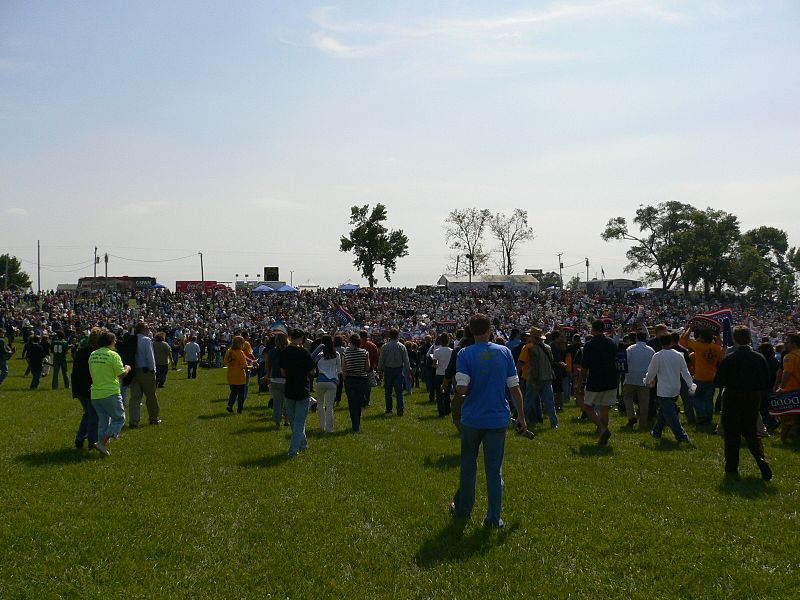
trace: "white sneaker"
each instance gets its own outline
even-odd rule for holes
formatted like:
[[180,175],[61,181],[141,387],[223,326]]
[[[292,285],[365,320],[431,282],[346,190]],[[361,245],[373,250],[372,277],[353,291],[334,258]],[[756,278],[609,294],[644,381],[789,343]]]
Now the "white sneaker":
[[110,455],[110,452],[106,446],[102,441],[99,441],[94,444],[95,448],[103,454],[103,455],[108,456]]

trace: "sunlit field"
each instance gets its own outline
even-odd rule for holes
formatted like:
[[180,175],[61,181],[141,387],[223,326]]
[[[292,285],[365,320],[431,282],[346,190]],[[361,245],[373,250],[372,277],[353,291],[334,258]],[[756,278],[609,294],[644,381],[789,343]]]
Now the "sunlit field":
[[197,380],[187,380],[185,371],[171,372],[160,396],[163,424],[124,431],[108,457],[73,445],[81,409],[68,390],[52,391],[47,377],[38,391],[30,392],[22,361],[14,357],[10,376],[0,389],[1,534],[0,597],[5,598],[581,598],[798,598],[800,577],[800,456],[797,444],[784,445],[773,435],[765,444],[776,478],[765,484],[746,449],[742,448],[741,482],[723,480],[722,439],[707,429],[688,428],[697,448],[676,445],[666,431],[662,443],[643,433],[624,429],[625,417],[614,412],[610,446],[598,447],[592,426],[577,421],[578,410],[571,405],[560,414],[560,430],[541,429],[532,441],[509,432],[505,464],[504,530],[487,530],[480,525],[486,505],[485,480],[479,469],[477,511],[467,523],[452,520],[446,509],[458,481],[459,443],[450,419],[440,419],[424,391],[415,389],[403,417],[384,414],[383,388],[375,388],[360,434],[351,434],[345,398],[336,410],[334,434],[319,434],[316,413],[308,415],[309,451],[288,458],[289,429],[273,425],[267,397],[252,386],[243,415],[227,414],[224,370],[200,370]]

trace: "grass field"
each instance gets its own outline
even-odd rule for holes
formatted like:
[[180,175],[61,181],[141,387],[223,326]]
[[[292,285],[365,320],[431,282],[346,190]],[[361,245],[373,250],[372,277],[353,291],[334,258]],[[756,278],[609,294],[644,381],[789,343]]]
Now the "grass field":
[[439,419],[423,391],[415,390],[403,418],[383,415],[382,388],[375,389],[359,435],[350,433],[345,399],[336,411],[334,434],[319,435],[316,414],[308,415],[309,450],[288,460],[288,428],[275,428],[266,409],[268,397],[252,390],[242,416],[225,413],[224,370],[201,370],[197,380],[186,381],[184,372],[170,373],[166,389],[160,390],[163,424],[124,431],[109,457],[72,447],[81,409],[66,390],[51,391],[48,377],[39,391],[29,392],[22,360],[11,360],[12,374],[0,389],[0,548],[0,598],[440,598],[800,598],[800,453],[773,437],[765,441],[776,479],[764,484],[746,449],[742,449],[741,482],[723,481],[721,437],[689,429],[698,447],[690,448],[621,429],[626,420],[615,412],[609,448],[598,447],[591,427],[577,422],[577,409],[564,410],[560,430],[542,430],[534,441],[509,434],[505,464],[504,531],[486,530],[480,524],[486,505],[485,480],[479,468],[477,511],[466,525],[450,519],[446,508],[458,483],[459,441],[448,419]]

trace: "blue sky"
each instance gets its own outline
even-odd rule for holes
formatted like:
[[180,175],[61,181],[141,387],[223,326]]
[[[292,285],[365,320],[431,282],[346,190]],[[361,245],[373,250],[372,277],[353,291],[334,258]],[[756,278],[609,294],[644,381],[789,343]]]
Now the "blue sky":
[[580,2],[358,2],[331,4],[292,2],[5,2],[0,3],[0,227],[2,250],[35,261],[37,239],[41,239],[44,289],[89,273],[94,245],[113,255],[108,274],[154,275],[172,287],[175,279],[199,278],[199,262],[193,258],[157,263],[137,261],[176,259],[203,251],[206,279],[226,280],[278,264],[285,278],[328,285],[359,279],[349,255],[338,252],[338,237],[346,231],[350,205],[385,203],[391,228],[402,228],[410,237],[410,256],[399,261],[393,284],[433,283],[443,271],[450,255],[441,225],[452,208],[527,209],[537,238],[520,248],[519,267],[556,269],[558,251],[568,265],[590,257],[590,274],[623,275],[625,244],[603,242],[599,235],[610,216],[632,217],[637,205],[673,200],[735,212],[745,229],[767,223],[788,230],[792,245],[800,245],[800,4],[793,2],[660,2],[644,0],[591,0]]

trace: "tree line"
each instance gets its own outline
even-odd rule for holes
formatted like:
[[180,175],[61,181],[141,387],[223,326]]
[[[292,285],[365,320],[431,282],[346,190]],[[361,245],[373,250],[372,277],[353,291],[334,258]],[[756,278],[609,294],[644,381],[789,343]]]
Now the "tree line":
[[796,279],[800,270],[800,249],[789,246],[787,232],[776,227],[762,226],[742,232],[738,217],[731,213],[711,208],[701,209],[674,200],[651,206],[642,205],[636,210],[633,222],[639,232],[632,232],[624,217],[615,217],[609,220],[601,236],[604,241],[621,240],[633,242],[625,254],[628,260],[625,271],[644,271],[646,282],[660,282],[664,290],[679,287],[688,293],[692,289],[702,291],[706,297],[720,296],[725,287],[746,294],[753,299],[790,301],[796,298]]

